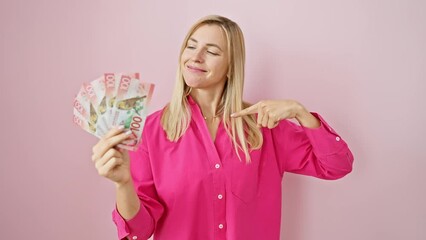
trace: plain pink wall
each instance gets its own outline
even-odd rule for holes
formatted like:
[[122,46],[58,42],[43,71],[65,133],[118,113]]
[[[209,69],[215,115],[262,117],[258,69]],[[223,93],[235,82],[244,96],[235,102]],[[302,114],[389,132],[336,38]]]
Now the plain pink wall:
[[375,240],[426,239],[426,177],[425,114],[426,68],[426,2],[410,0],[330,0],[248,1],[212,0],[162,1],[134,1],[98,0],[87,1],[43,0],[36,1],[2,0],[0,4],[0,53],[1,104],[0,239],[116,239],[116,230],[109,216],[115,203],[112,183],[98,176],[90,159],[91,148],[97,140],[72,124],[72,99],[82,83],[93,79],[105,72],[141,72],[144,79],[156,84],[151,112],[163,106],[171,95],[180,44],[190,25],[200,17],[213,13],[224,15],[238,22],[245,33],[247,48],[247,74],[245,96],[251,102],[273,98],[293,98],[299,100],[312,111],[320,112],[348,142],[356,158],[354,172],[345,178],[334,182],[288,174],[284,178],[282,240]]

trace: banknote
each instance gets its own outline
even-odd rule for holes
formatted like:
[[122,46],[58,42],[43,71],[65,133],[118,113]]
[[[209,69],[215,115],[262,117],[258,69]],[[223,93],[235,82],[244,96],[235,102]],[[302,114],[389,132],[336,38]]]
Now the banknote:
[[112,110],[113,116],[113,126],[123,125],[127,129],[132,130],[133,142],[130,144],[125,145],[131,150],[135,150],[139,143],[141,136],[147,113],[147,109],[146,107],[149,103],[151,99],[154,88],[153,84],[140,81],[140,77],[139,74],[129,75],[123,74],[120,79],[119,87],[118,87],[114,106]]
[[83,86],[84,90],[85,90],[88,97],[98,116],[98,121],[101,126],[102,129],[109,129],[110,127],[107,118],[108,117],[106,113],[107,111],[107,106],[105,92],[105,81],[104,77],[101,77],[89,83],[84,83]]
[[88,125],[91,130],[93,134],[97,136],[106,132],[107,128],[107,127],[100,123],[98,114],[95,108],[91,102],[83,86],[80,89],[80,90],[74,99],[74,113],[76,112],[80,113],[78,117],[86,120]]
[[96,136],[96,137],[100,138],[106,133],[100,128],[96,128],[96,125],[95,125],[91,123],[85,118],[81,115],[81,113],[76,109],[78,108],[74,108],[73,117],[73,122],[83,129],[91,134]]
[[124,126],[125,130],[130,130],[132,134],[129,138],[117,146],[129,150],[135,151],[139,145],[147,114],[147,109],[152,97],[154,89],[154,84],[141,81],[139,73],[106,73],[89,83],[84,83],[80,89],[74,100],[73,122],[86,131],[101,139],[112,127],[122,125]]
[[125,99],[125,98],[128,94],[129,90],[137,88],[139,84],[140,78],[139,80],[139,76],[138,72],[133,74],[119,74],[118,79],[116,79],[116,86],[111,103],[112,103],[111,108],[111,117],[112,125],[116,126],[119,124],[118,119],[120,113],[117,110],[117,102]]
[[[115,99],[115,94],[116,90],[118,87],[119,81],[122,74],[121,73],[117,74],[113,73],[106,73],[104,74],[105,84],[105,92],[107,107],[107,112],[108,116],[113,116],[112,115],[112,110],[114,105]],[[108,124],[109,126],[113,126],[112,120],[113,119],[109,117],[108,120]]]

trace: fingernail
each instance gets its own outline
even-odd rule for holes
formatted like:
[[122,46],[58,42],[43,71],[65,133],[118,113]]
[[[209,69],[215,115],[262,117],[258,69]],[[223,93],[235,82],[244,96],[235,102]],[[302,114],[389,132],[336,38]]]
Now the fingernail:
[[124,129],[124,125],[120,125],[116,127],[118,131],[119,130],[123,130]]
[[235,115],[235,113],[233,113],[229,116],[234,117]]
[[132,132],[133,131],[129,130],[125,132],[126,135],[130,135]]

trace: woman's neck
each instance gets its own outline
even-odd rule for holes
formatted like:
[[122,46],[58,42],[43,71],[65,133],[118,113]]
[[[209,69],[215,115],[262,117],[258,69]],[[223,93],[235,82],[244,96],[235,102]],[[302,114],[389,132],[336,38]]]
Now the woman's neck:
[[204,118],[212,118],[218,115],[217,114],[218,107],[222,97],[222,91],[218,91],[214,92],[201,89],[192,89],[192,90],[190,94],[193,99],[199,106],[202,112]]

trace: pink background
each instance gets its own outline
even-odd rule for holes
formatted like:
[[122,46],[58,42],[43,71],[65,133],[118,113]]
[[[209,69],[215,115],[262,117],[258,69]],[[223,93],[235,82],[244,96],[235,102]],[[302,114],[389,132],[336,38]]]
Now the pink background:
[[375,240],[426,239],[426,176],[425,114],[426,66],[426,1],[417,0],[322,0],[255,1],[205,0],[170,1],[166,4],[155,0],[139,1],[93,0],[89,1],[42,0],[36,1],[2,0],[0,4],[0,59],[1,99],[0,239],[116,239],[116,231],[110,217],[114,202],[114,188],[110,182],[98,176],[90,159],[91,148],[98,140],[72,124],[72,99],[82,83],[92,80],[106,72],[141,72],[144,79],[157,84],[150,113],[160,108],[169,100],[173,86],[180,44],[190,25],[200,17],[213,13],[225,15],[239,23],[245,34],[247,46],[247,73],[245,99],[254,102],[262,99],[291,98],[299,100],[310,110],[320,112],[350,145],[356,159],[353,174],[334,182],[288,174],[284,179],[282,240]]

